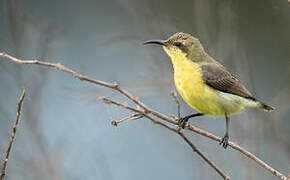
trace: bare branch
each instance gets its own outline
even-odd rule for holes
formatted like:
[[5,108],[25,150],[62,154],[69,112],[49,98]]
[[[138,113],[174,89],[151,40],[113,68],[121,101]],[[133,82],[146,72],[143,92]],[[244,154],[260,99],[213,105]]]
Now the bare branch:
[[[285,176],[281,173],[270,166],[266,163],[264,162],[253,154],[249,152],[235,143],[233,142],[229,142],[229,146],[245,155],[249,158],[253,160],[265,169],[272,173],[274,175],[278,177],[283,180],[286,180],[286,176]],[[213,140],[220,142],[223,139],[221,138],[216,136],[210,133],[195,127],[189,124],[186,128],[187,128],[192,131],[207,137]]]
[[[187,144],[191,147],[194,152],[195,152],[206,162],[221,176],[226,180],[229,180],[229,176],[227,175],[221,170],[212,162],[200,151],[196,148],[194,144],[181,132],[179,127],[174,128],[162,122],[155,119],[154,119],[144,112],[143,116],[149,119],[155,124],[157,124],[162,126],[176,133],[184,139]],[[102,97],[103,98],[100,98],[103,102],[109,104],[113,104],[120,107],[125,108],[131,111],[134,111],[139,114],[139,110],[127,105],[123,104],[119,102],[114,101],[110,99]]]
[[[119,87],[118,83],[110,83],[94,79],[75,72],[59,63],[56,64],[48,62],[36,60],[21,60],[9,55],[5,53],[0,53],[0,56],[19,64],[33,64],[40,65],[48,67],[55,68],[66,73],[70,74],[78,79],[83,80],[88,82],[106,87],[118,91],[118,92],[134,102],[135,104],[143,109],[143,111],[139,110],[137,112],[154,122],[154,119],[147,114],[152,114],[154,116],[174,125],[178,125],[178,121],[175,119],[154,110],[145,105],[143,102],[124,89]],[[254,155],[247,151],[243,148],[232,142],[229,142],[229,146],[237,150],[256,162],[265,169],[281,179],[284,180],[286,179],[286,176],[281,173],[270,166]],[[193,126],[189,122],[186,129],[219,142],[223,139],[208,132]]]
[[226,180],[229,180],[229,176],[224,174],[220,169],[218,169],[216,165],[205,157],[205,155],[198,150],[192,143],[193,142],[189,141],[187,137],[180,131],[178,131],[178,134],[189,144],[193,151],[194,151],[200,156],[213,168]]
[[7,150],[6,149],[4,160],[0,177],[0,180],[3,180],[6,174],[6,169],[10,153],[15,137],[17,129],[17,127],[19,123],[21,113],[21,109],[23,101],[25,96],[26,90],[24,89],[23,88],[22,93],[18,101],[17,108],[17,112],[16,119],[13,126],[12,132],[9,143]]
[[116,121],[115,120],[110,123],[114,126],[116,126],[121,123],[128,120],[137,120],[143,117],[144,116],[138,113],[133,113],[128,116],[120,120]]

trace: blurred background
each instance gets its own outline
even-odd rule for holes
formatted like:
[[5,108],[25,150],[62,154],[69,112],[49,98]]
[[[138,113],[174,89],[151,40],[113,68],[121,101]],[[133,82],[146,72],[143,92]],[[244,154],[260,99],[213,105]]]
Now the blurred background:
[[[169,94],[175,88],[173,84],[173,69],[169,59],[160,47],[143,47],[142,42],[155,38],[165,39],[176,32],[187,32],[199,38],[208,53],[221,62],[237,76],[256,97],[276,107],[276,112],[268,113],[257,110],[246,110],[245,113],[233,116],[230,127],[230,139],[253,153],[284,174],[288,174],[290,166],[290,39],[290,4],[285,0],[242,1],[212,0],[169,1],[165,0],[110,0],[106,1],[96,0],[0,0],[0,50],[19,58],[28,59],[39,59],[62,64],[78,72],[100,80],[111,82],[117,81],[123,87],[142,99],[148,106],[166,114],[177,114],[176,104]],[[109,89],[84,82],[58,71],[38,66],[19,65],[0,58],[0,147],[1,161],[8,143],[12,127],[16,114],[16,105],[23,86],[27,89],[27,96],[24,103],[23,112],[8,165],[7,172],[7,180],[43,180],[74,179],[131,180],[164,179],[171,180],[220,179],[219,175],[197,156],[183,140],[175,134],[144,119],[122,123],[117,127],[111,126],[111,121],[121,119],[130,113],[122,109],[101,103],[97,97],[104,96],[126,103],[131,102]],[[233,179],[238,180],[260,179],[265,180],[276,178],[255,163],[231,148],[224,150],[218,143],[191,132],[186,132],[194,144]],[[192,120],[192,124],[219,136],[223,136],[225,129],[225,118],[200,117]],[[179,97],[183,115],[195,112]]]

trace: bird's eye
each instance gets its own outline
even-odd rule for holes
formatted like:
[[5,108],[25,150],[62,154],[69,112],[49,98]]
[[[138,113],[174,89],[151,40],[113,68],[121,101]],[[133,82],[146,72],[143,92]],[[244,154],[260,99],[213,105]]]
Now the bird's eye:
[[174,46],[179,47],[183,46],[182,45],[182,43],[180,42],[176,42],[175,41]]

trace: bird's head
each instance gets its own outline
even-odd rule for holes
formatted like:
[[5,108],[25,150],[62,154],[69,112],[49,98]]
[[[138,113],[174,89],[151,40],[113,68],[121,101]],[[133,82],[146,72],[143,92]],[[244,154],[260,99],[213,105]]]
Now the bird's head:
[[177,33],[176,33],[166,40],[150,40],[145,42],[144,44],[155,44],[162,45],[167,54],[172,58],[179,56],[185,56],[189,59],[195,62],[199,62],[204,58],[200,58],[205,55],[205,51],[204,51],[203,47],[198,39],[194,37],[189,34],[181,32]]

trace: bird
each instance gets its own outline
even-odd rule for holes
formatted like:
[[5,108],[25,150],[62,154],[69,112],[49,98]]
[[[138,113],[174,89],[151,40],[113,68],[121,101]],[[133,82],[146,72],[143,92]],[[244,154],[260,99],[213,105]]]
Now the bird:
[[186,124],[190,118],[206,115],[214,116],[215,117],[220,116],[225,117],[226,123],[226,128],[225,133],[219,144],[226,149],[229,144],[229,128],[230,116],[238,113],[247,108],[259,108],[269,112],[275,109],[272,106],[265,104],[254,97],[239,80],[220,63],[208,54],[205,50],[199,39],[187,33],[179,32],[174,34],[166,40],[155,39],[144,42],[143,45],[154,44],[161,45],[170,58],[173,65],[174,73],[174,83],[178,92],[188,105],[192,108],[198,111],[198,113],[188,115],[179,119],[179,123],[184,130]]

